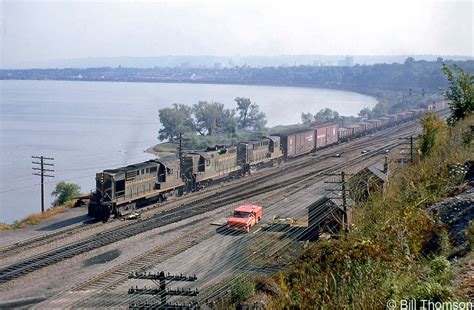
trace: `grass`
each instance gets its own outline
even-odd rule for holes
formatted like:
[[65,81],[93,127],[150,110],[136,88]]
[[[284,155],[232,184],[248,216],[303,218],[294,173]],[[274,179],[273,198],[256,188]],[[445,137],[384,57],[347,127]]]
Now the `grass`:
[[441,127],[440,137],[429,153],[416,162],[397,170],[388,184],[385,194],[372,194],[368,200],[359,202],[353,209],[354,226],[349,233],[343,233],[336,239],[318,242],[308,248],[293,267],[275,277],[281,291],[280,297],[274,298],[270,306],[275,309],[288,308],[359,309],[384,307],[388,299],[428,299],[432,301],[462,300],[452,283],[452,279],[457,275],[448,258],[451,251],[445,227],[439,225],[426,211],[426,207],[460,191],[463,186],[461,176],[452,173],[452,166],[474,159],[473,141],[465,136],[470,134],[469,125],[474,123],[473,115],[453,128]]
[[177,152],[177,149],[178,145],[174,143],[167,142],[163,142],[153,147],[153,150],[156,152],[173,153]]
[[19,221],[16,221],[12,224],[0,223],[0,231],[11,230],[16,229],[20,229],[25,227],[39,224],[43,220],[54,216],[61,213],[65,212],[74,206],[75,200],[68,200],[65,204],[55,207],[46,210],[45,212],[41,213],[32,214]]

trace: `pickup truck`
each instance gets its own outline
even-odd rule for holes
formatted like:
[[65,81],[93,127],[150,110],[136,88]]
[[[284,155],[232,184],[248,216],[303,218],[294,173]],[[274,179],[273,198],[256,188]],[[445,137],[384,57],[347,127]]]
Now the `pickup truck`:
[[227,228],[231,230],[237,230],[247,232],[249,232],[251,227],[257,224],[263,215],[263,211],[262,207],[258,205],[254,205],[246,204],[247,205],[242,205],[235,209],[233,213],[232,217],[227,220]]

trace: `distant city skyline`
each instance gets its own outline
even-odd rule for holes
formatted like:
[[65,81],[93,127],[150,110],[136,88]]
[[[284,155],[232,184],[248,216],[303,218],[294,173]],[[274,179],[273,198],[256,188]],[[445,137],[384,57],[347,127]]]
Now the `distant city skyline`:
[[22,68],[66,60],[97,58],[175,56],[206,56],[231,58],[253,56],[339,55],[343,56],[374,55],[394,56],[399,55],[444,55],[473,57],[473,5],[471,1],[375,1],[369,0],[355,1],[258,1],[222,2],[209,0],[167,1],[90,1],[86,0],[52,1],[0,0],[1,54],[1,68]]

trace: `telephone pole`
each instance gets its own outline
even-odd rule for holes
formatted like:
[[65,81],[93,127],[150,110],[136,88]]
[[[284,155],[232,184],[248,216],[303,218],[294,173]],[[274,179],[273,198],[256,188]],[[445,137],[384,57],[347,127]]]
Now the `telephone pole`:
[[32,159],[37,159],[40,161],[32,161],[32,165],[38,165],[31,168],[35,171],[40,171],[38,172],[33,172],[33,175],[40,176],[41,178],[41,211],[43,214],[44,210],[44,178],[47,177],[54,177],[53,175],[45,174],[49,172],[54,172],[54,170],[45,168],[45,166],[54,166],[54,164],[47,161],[53,161],[54,159],[55,158],[51,158],[42,156],[32,156]]
[[340,181],[333,180],[331,181],[326,181],[323,183],[341,184],[341,188],[327,189],[325,190],[328,191],[337,192],[341,192],[341,198],[337,197],[333,197],[333,199],[342,199],[343,215],[343,229],[347,231],[349,223],[348,220],[348,212],[347,193],[348,191],[346,187],[347,183],[346,178],[347,174],[343,171],[339,172],[341,173],[328,173],[324,175],[335,176],[340,176]]
[[155,288],[151,288],[143,287],[145,288],[132,287],[128,290],[128,294],[143,295],[153,295],[159,298],[158,304],[152,305],[135,305],[137,304],[130,305],[130,308],[141,308],[141,306],[148,307],[152,306],[155,308],[161,307],[165,309],[172,306],[167,303],[167,296],[197,296],[200,292],[197,290],[171,289],[167,289],[166,286],[175,281],[186,282],[193,282],[197,280],[196,275],[189,276],[180,274],[181,275],[176,275],[166,274],[162,271],[158,273],[143,273],[137,272],[129,274],[129,279],[135,279],[150,280],[156,283],[159,287]]
[[180,175],[182,178],[183,174],[183,160],[182,155],[183,157],[182,142],[182,135],[183,134],[179,133],[179,140],[178,153],[179,163]]
[[[414,158],[414,139],[417,139],[411,135],[410,136],[401,138],[398,139],[400,140],[404,140],[408,141],[402,144],[408,144],[409,146],[410,156],[409,158],[410,162],[413,162]],[[406,150],[408,149],[406,148],[401,148],[401,151]]]

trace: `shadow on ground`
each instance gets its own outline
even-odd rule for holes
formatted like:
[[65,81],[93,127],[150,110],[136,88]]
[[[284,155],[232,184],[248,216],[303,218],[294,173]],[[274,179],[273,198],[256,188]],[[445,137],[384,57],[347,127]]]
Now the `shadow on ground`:
[[97,222],[86,215],[81,215],[76,217],[65,220],[37,229],[37,231],[51,231],[63,228],[67,226],[82,222],[85,224],[92,224]]
[[219,226],[216,230],[217,233],[222,235],[235,236],[239,236],[244,235],[249,233],[235,230],[232,230],[228,229],[225,225],[223,226]]

